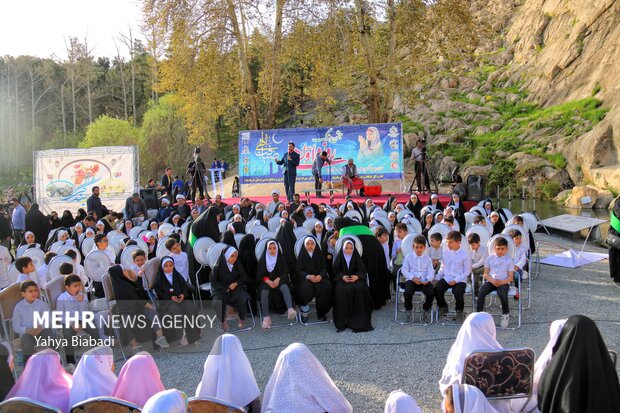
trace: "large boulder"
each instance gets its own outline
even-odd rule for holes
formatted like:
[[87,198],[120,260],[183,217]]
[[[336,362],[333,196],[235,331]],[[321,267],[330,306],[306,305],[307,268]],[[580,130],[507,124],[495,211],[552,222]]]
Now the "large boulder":
[[487,176],[492,167],[492,165],[488,165],[482,166],[474,165],[476,166],[470,166],[466,168],[465,169],[462,174],[464,181],[466,181],[467,177],[475,175]]
[[608,207],[614,199],[614,196],[612,192],[608,190],[599,190],[598,193],[598,197],[593,207],[595,209],[607,209]]
[[570,208],[578,209],[587,208],[593,208],[599,196],[599,189],[590,185],[585,186],[576,186],[573,188],[571,193],[564,203],[564,205]]
[[438,174],[437,178],[441,181],[446,181],[451,179],[453,170],[458,166],[457,162],[453,158],[452,156],[447,156],[440,160],[442,161],[439,164],[437,175]]

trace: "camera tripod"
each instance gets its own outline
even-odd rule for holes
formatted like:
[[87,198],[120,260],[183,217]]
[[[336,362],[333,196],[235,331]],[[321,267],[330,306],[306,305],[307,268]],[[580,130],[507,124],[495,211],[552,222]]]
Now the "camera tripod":
[[[420,188],[426,188],[426,191],[431,192],[431,187],[430,183],[432,182],[436,192],[438,192],[438,187],[437,182],[431,170],[428,159],[425,154],[423,154],[424,160],[422,161],[414,161],[414,177],[412,182],[409,188],[409,193],[414,193],[413,189],[415,184]],[[416,163],[421,163],[421,170],[419,174],[416,171]]]

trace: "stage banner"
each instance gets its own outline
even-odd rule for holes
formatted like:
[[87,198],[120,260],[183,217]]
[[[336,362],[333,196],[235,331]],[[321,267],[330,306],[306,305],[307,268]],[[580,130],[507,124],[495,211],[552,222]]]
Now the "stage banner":
[[[274,160],[280,160],[287,149],[289,141],[293,141],[300,156],[300,164],[297,170],[297,182],[313,181],[311,169],[314,160],[322,151],[326,151],[332,163],[331,171],[334,182],[339,181],[342,174],[342,169],[350,157],[354,160],[359,174],[366,180],[382,180],[403,179],[403,144],[401,123],[388,123],[312,128],[282,129],[255,131],[239,131],[239,169],[240,183],[247,184],[282,183],[283,167],[276,164]],[[325,165],[322,172],[324,177],[329,174],[329,167]]]
[[43,212],[57,211],[61,215],[63,210],[70,210],[73,214],[80,208],[86,209],[87,198],[92,195],[92,186],[99,186],[101,191],[100,195],[102,202],[108,209],[120,212],[124,207],[126,199],[133,193],[139,176],[137,147],[131,146],[117,146],[113,147],[99,147],[84,149],[65,149],[38,151],[34,153],[35,198]]

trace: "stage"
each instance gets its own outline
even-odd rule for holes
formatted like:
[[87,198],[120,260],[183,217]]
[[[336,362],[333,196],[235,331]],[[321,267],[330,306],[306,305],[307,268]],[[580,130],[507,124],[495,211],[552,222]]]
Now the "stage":
[[[399,203],[405,205],[409,200],[410,194],[406,193],[383,193],[378,196],[359,196],[352,194],[351,199],[356,203],[361,204],[368,198],[372,199],[375,204],[382,207],[392,195]],[[334,201],[330,203],[329,192],[323,192],[323,198],[316,197],[314,191],[311,191],[310,202],[316,204],[324,203],[334,206],[339,206],[345,202],[346,196],[339,190],[334,192]],[[269,194],[268,196],[249,196],[248,198],[255,202],[259,202],[266,205],[273,200]],[[439,194],[439,199],[443,206],[447,206],[451,199],[451,196],[447,194]],[[422,205],[426,205],[430,197],[430,194],[417,194]],[[241,198],[226,198],[222,201],[229,205],[238,204]],[[467,210],[478,203],[475,201],[462,201]],[[308,202],[304,192],[301,192],[300,195],[303,202]],[[286,200],[282,190],[280,190],[280,198],[284,203]]]

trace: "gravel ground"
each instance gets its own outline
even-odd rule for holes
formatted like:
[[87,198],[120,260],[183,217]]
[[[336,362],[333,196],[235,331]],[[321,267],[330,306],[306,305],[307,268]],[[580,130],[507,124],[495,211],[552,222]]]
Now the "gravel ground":
[[[437,385],[450,347],[458,331],[456,326],[400,326],[392,322],[393,308],[391,304],[373,314],[374,332],[357,334],[348,331],[338,334],[332,324],[307,327],[300,325],[263,331],[258,327],[251,331],[237,334],[252,364],[260,389],[264,390],[280,351],[293,342],[305,342],[323,364],[330,375],[353,406],[355,412],[382,412],[387,395],[394,389],[401,389],[414,397],[425,412],[439,412],[441,402]],[[534,291],[531,309],[525,310],[522,329],[514,331],[498,331],[498,341],[505,347],[532,347],[538,356],[548,341],[548,328],[551,321],[575,314],[585,314],[596,321],[610,349],[618,350],[620,346],[620,290],[610,282],[608,260],[576,269],[542,266],[542,273],[534,282]],[[217,335],[215,330],[206,331],[200,345],[190,351],[171,350],[154,354],[165,386],[182,390],[193,396],[202,374],[203,364]],[[541,245],[541,257],[570,248],[579,250],[579,244],[538,234]],[[607,252],[590,244],[586,249],[592,252]]]

